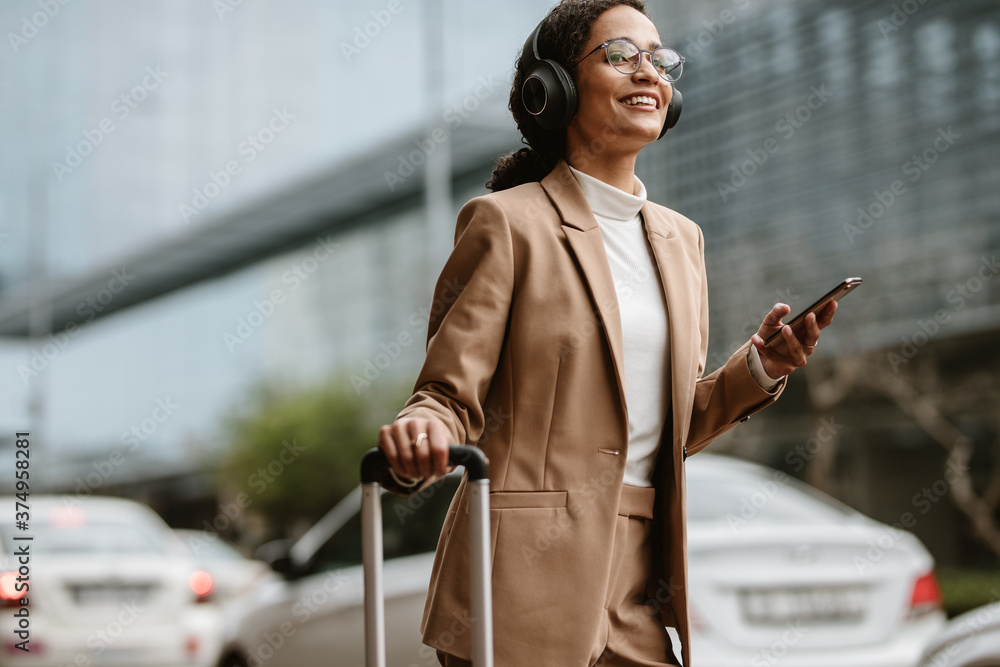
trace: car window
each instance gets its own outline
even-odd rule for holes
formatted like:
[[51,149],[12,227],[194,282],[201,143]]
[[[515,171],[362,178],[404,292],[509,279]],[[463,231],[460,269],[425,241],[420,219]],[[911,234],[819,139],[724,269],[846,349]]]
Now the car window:
[[688,486],[687,512],[689,522],[727,522],[736,519],[752,518],[754,522],[813,524],[841,522],[857,515],[848,507],[793,478],[785,478],[780,484],[768,477],[737,479],[730,477],[723,479],[704,478],[700,477],[689,480]]
[[[458,475],[447,477],[424,490],[421,494],[406,498],[387,493],[382,495],[383,540],[384,558],[389,559],[432,551],[436,548],[439,535],[451,500],[460,480]],[[362,552],[361,517],[359,511],[338,530],[317,552],[311,561],[310,572],[362,564]]]
[[[164,554],[163,548],[147,531],[136,525],[124,523],[97,523],[89,522],[84,525],[76,526],[59,526],[43,523],[34,523],[31,531],[34,537],[32,544],[32,552],[38,554]],[[5,543],[16,534],[11,525],[0,527]]]

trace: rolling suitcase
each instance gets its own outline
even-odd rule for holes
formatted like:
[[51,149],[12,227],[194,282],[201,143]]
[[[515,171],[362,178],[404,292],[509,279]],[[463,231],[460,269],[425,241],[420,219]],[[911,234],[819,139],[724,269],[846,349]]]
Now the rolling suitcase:
[[[471,611],[473,622],[473,664],[477,667],[493,667],[492,602],[490,570],[489,482],[485,455],[478,447],[452,445],[449,451],[449,465],[463,465],[469,477],[468,488],[470,499],[470,543]],[[385,667],[385,622],[383,584],[382,512],[380,498],[380,483],[389,466],[384,454],[380,449],[375,448],[366,452],[361,465],[362,499],[362,527],[365,603],[365,645],[366,667]]]

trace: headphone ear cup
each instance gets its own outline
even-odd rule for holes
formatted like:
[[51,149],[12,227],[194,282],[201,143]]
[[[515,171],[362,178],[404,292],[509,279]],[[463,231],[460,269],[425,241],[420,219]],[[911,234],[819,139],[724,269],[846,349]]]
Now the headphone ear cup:
[[571,77],[564,67],[551,60],[543,59],[536,62],[526,77],[522,86],[522,101],[525,108],[536,120],[544,129],[558,129],[566,126],[577,112],[578,100],[575,85]]
[[683,98],[679,90],[673,87],[671,101],[668,108],[664,124],[658,139],[662,138],[668,130],[674,127],[678,121],[681,114]]

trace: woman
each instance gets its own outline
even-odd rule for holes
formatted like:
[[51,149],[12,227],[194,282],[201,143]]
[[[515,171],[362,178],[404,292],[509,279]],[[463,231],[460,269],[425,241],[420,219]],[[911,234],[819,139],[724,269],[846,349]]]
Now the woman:
[[[425,361],[413,394],[393,424],[380,428],[378,441],[393,467],[395,490],[427,484],[446,472],[449,443],[477,443],[490,458],[495,648],[497,665],[677,665],[664,624],[678,628],[684,665],[690,665],[686,584],[684,459],[779,396],[788,373],[804,365],[836,307],[832,305],[797,334],[781,323],[789,307],[777,303],[755,334],[719,371],[701,379],[708,346],[707,291],[701,229],[678,213],[648,201],[633,168],[639,151],[662,134],[682,59],[659,49],[659,35],[639,0],[569,0],[555,7],[537,29],[537,58],[530,38],[517,65],[509,105],[529,147],[501,159],[489,185],[494,192],[471,200],[459,213],[455,247],[437,283]],[[471,651],[468,619],[467,502],[464,482],[457,492],[441,534],[422,625],[423,637],[445,665],[467,665]],[[578,109],[567,106],[565,127],[528,112],[558,107],[558,97],[525,80],[541,58],[554,60],[567,70],[578,94]],[[785,344],[764,349],[762,339],[780,330]]]

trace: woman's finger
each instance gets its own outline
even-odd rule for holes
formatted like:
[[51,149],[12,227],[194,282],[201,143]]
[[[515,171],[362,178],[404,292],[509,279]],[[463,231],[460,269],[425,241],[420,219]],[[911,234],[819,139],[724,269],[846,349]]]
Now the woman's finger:
[[419,420],[410,420],[400,425],[400,434],[397,440],[403,472],[408,477],[412,479],[419,479],[421,476],[419,465],[416,459],[415,441],[420,429]]
[[433,474],[433,465],[430,441],[430,436],[427,422],[421,425],[422,430],[417,435],[414,440],[414,450],[416,466],[422,479],[429,477]]
[[448,467],[450,436],[446,427],[441,422],[434,420],[428,420],[428,430],[430,438],[430,451],[431,473],[438,476],[442,476],[447,473]]
[[819,324],[819,328],[822,329],[832,323],[836,311],[838,307],[838,302],[832,300],[819,314],[817,318]]
[[761,325],[758,330],[758,335],[764,338],[780,329],[782,322],[782,318],[786,316],[790,311],[790,306],[779,302],[774,305],[764,318]]
[[398,446],[393,435],[393,430],[391,425],[384,425],[379,430],[379,436],[377,446],[383,451],[390,466],[400,474],[402,474],[401,466],[398,453]]
[[809,313],[806,318],[806,327],[805,338],[806,342],[804,346],[806,348],[807,354],[811,354],[818,343],[821,333],[815,313]]
[[806,354],[802,344],[798,339],[790,326],[785,325],[782,329],[782,335],[788,348],[788,352],[792,359],[792,364],[797,367],[805,365],[806,361]]

